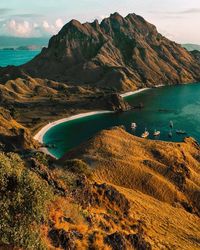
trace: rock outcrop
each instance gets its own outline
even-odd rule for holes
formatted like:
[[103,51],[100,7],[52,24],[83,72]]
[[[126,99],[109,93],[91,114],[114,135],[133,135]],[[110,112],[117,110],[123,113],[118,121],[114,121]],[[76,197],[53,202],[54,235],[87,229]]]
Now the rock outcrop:
[[128,102],[127,102],[118,94],[117,94],[113,93],[115,94],[111,94],[105,95],[106,96],[100,98],[99,103],[102,103],[102,107],[104,107],[109,110],[116,111],[126,111],[130,109],[131,107]]
[[197,60],[200,62],[200,51],[198,50],[195,50],[191,51],[192,54],[196,59]]
[[0,107],[0,150],[3,149],[6,151],[18,151],[22,150],[38,148],[39,144],[39,143],[34,140],[29,130],[24,127],[13,119],[10,111],[2,107]]

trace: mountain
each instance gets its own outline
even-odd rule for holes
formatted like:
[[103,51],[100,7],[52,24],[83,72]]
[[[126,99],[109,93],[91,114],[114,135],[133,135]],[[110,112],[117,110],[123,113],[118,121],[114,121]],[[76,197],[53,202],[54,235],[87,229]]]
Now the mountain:
[[160,84],[173,84],[194,82],[200,80],[200,65],[192,55],[178,44],[169,40],[157,32],[156,27],[143,19],[142,17],[135,14],[130,14],[124,18],[116,12],[109,17],[105,19],[99,24],[97,20],[92,23],[87,23],[81,24],[79,21],[73,20],[66,24],[57,35],[52,37],[49,42],[48,48],[43,49],[41,53],[34,59],[23,67],[23,70],[27,72],[33,77],[47,78],[52,80],[66,82],[78,85],[88,85],[101,88],[106,87],[113,87],[121,91],[139,88],[146,86],[150,87]]
[[196,60],[200,62],[200,51],[198,50],[194,50],[190,52],[193,54],[192,55],[196,58]]
[[200,52],[200,45],[194,44],[182,44],[182,47],[186,48],[188,51],[199,50]]

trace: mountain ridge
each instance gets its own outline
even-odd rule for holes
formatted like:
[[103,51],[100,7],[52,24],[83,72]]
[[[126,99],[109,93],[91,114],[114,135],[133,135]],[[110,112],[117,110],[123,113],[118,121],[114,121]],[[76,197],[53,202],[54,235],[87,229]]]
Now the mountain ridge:
[[44,48],[41,53],[34,59],[22,67],[26,71],[31,75],[35,77],[48,78],[58,81],[70,82],[73,84],[88,85],[103,87],[106,85],[112,86],[121,91],[139,88],[146,86],[151,87],[157,84],[173,84],[194,82],[200,80],[200,65],[192,54],[176,43],[171,41],[158,33],[156,27],[148,22],[143,18],[135,14],[130,14],[123,18],[119,13],[114,13],[100,23],[96,20],[91,23],[86,22],[82,24],[76,20],[72,20],[63,27],[58,34],[52,37],[49,42],[48,48]]

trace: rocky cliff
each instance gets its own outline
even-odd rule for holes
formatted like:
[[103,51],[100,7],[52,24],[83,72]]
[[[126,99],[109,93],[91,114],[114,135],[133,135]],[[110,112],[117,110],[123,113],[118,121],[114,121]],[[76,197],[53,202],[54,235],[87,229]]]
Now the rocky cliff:
[[193,54],[192,55],[196,58],[196,60],[200,62],[200,51],[198,50],[194,50],[190,52]]
[[192,54],[178,44],[167,39],[158,32],[155,26],[145,21],[142,17],[135,14],[130,14],[124,18],[116,12],[109,17],[105,19],[100,23],[96,20],[92,23],[87,23],[81,24],[79,21],[73,20],[66,24],[57,35],[50,39],[48,48],[43,49],[40,55],[24,66],[23,70],[27,72],[32,76],[36,77],[54,79],[52,80],[69,82],[72,84],[97,86],[99,87],[114,88],[120,90],[128,90],[148,86],[153,86],[159,84],[171,84],[195,82],[200,79],[200,65]]

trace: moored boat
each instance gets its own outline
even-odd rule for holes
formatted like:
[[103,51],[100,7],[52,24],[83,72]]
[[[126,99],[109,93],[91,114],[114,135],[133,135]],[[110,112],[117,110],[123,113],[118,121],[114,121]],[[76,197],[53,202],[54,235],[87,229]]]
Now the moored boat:
[[153,134],[155,136],[159,136],[160,135],[160,131],[155,130]]
[[145,132],[140,136],[143,138],[147,138],[149,136],[149,132],[145,129]]
[[131,123],[131,128],[134,129],[138,126],[137,125],[136,123]]
[[169,125],[171,129],[172,127],[173,129],[174,124],[173,126],[173,121],[170,121]]
[[171,130],[170,132],[169,130],[168,137],[172,138],[173,135]]
[[187,134],[187,132],[183,130],[176,130],[177,135],[178,134],[183,134],[181,135]]

